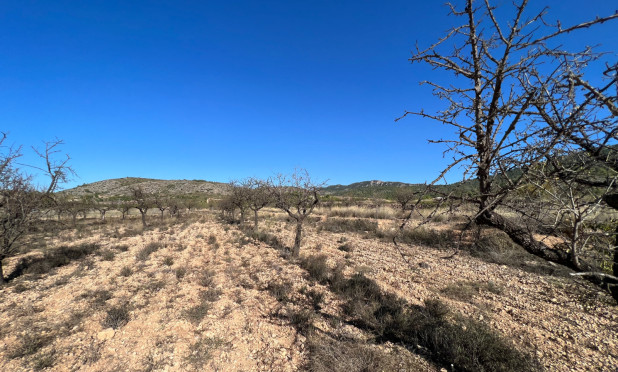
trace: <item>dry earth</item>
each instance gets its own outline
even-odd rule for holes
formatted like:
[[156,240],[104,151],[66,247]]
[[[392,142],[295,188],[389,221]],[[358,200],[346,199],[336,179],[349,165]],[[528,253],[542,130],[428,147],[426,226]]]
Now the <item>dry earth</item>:
[[[125,226],[116,222],[64,231],[57,236],[46,238],[45,246],[100,244],[99,253],[61,267],[39,277],[31,274],[22,275],[0,290],[0,371],[25,371],[37,369],[56,371],[174,371],[197,370],[228,371],[289,371],[305,369],[310,356],[306,338],[286,315],[296,306],[278,301],[272,288],[279,284],[290,289],[291,297],[310,290],[325,294],[321,312],[335,316],[340,313],[339,302],[325,287],[310,280],[305,271],[267,244],[249,239],[237,226],[220,223],[215,215],[205,214],[182,223],[154,227],[138,234],[134,225]],[[378,282],[384,290],[397,294],[412,304],[421,304],[427,298],[440,298],[457,313],[485,322],[514,343],[518,349],[534,353],[548,371],[615,371],[618,364],[618,311],[604,295],[597,293],[583,282],[559,275],[543,275],[482,261],[463,252],[445,260],[445,251],[423,246],[404,246],[401,253],[391,244],[362,233],[334,233],[316,229],[316,223],[307,227],[301,255],[327,254],[330,266],[344,265],[346,275],[361,271]],[[401,370],[440,371],[439,367],[399,346],[388,343],[373,344],[371,335],[350,325],[327,321],[319,316],[314,323],[316,330],[350,340],[363,340],[372,351],[395,357]],[[289,245],[293,242],[292,228],[281,215],[269,210],[261,226]],[[126,325],[123,316],[108,318],[112,309],[126,310]],[[13,257],[5,270],[10,273],[22,257]],[[352,248],[349,253],[339,249],[343,242]],[[29,256],[41,255],[42,251],[32,251]],[[154,248],[148,256],[144,252],[148,247]],[[411,266],[400,257],[402,252]]]

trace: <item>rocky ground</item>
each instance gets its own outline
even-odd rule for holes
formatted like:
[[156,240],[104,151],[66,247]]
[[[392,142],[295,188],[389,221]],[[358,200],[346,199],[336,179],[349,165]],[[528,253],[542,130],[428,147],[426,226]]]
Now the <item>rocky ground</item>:
[[[386,369],[439,371],[443,367],[394,343],[376,341],[373,334],[341,321],[340,301],[325,285],[312,281],[297,262],[283,257],[280,250],[248,236],[235,225],[221,223],[214,214],[205,213],[179,223],[158,223],[142,232],[135,222],[110,222],[50,233],[36,241],[38,248],[8,261],[6,272],[10,273],[22,259],[30,257],[30,262],[59,247],[93,247],[91,253],[46,272],[33,264],[0,291],[0,371],[48,370],[53,371],[175,371],[198,370],[227,371],[289,371],[316,368],[315,353],[328,353],[328,363],[351,365],[350,358]],[[359,271],[378,282],[382,289],[407,300],[412,306],[432,297],[442,300],[456,314],[483,322],[514,343],[517,349],[534,354],[547,371],[615,371],[618,364],[618,309],[602,294],[563,273],[531,272],[535,264],[533,258],[525,268],[487,262],[463,252],[448,258],[444,249],[418,245],[403,245],[401,252],[390,243],[363,232],[331,232],[320,229],[320,221],[308,224],[301,254],[307,257],[326,254],[329,267],[341,266],[347,276]],[[269,210],[261,227],[289,246],[293,240],[291,225],[279,214]],[[307,314],[300,299],[308,293],[319,294],[320,306],[310,312],[311,332],[307,332],[297,314]],[[352,357],[337,352],[344,345],[360,345]],[[339,343],[316,344],[316,340],[327,336]]]

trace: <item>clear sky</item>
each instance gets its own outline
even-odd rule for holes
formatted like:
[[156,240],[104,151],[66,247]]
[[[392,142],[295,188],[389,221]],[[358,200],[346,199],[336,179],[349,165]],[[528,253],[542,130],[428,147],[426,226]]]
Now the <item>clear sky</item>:
[[[421,65],[410,65],[408,59],[416,41],[425,46],[441,37],[454,21],[441,1],[136,1],[87,0],[53,1],[5,0],[0,5],[0,130],[10,134],[9,143],[24,144],[25,162],[33,162],[28,147],[56,137],[65,140],[63,151],[69,154],[78,176],[68,186],[126,176],[171,179],[203,179],[222,182],[249,176],[266,177],[303,166],[316,178],[335,185],[374,179],[417,183],[432,180],[448,161],[442,158],[443,147],[428,144],[426,140],[448,135],[440,125],[415,118],[394,122],[405,110],[423,109],[430,111],[440,105],[428,87],[418,85],[418,81],[432,77],[436,73]],[[618,6],[614,0],[531,1],[535,8],[550,5],[550,20],[561,19],[564,25],[614,13]],[[618,47],[618,21],[575,35],[581,43],[603,45],[601,49],[612,52],[614,60]]]

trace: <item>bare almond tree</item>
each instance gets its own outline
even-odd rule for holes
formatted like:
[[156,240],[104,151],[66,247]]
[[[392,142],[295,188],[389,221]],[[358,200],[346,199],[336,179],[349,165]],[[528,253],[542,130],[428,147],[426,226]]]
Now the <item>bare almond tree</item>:
[[404,212],[408,206],[412,201],[416,199],[417,192],[412,189],[408,187],[400,187],[395,191],[394,196],[396,201],[401,207]]
[[62,145],[62,141],[58,140],[46,142],[43,150],[35,150],[45,164],[41,167],[31,166],[44,172],[48,177],[49,183],[44,187],[36,188],[31,177],[18,167],[17,160],[22,155],[21,148],[9,147],[5,146],[7,135],[3,132],[0,141],[0,147],[3,151],[0,155],[0,282],[5,283],[2,264],[5,259],[14,255],[19,251],[17,243],[38,220],[49,210],[50,201],[53,201],[53,194],[60,184],[66,181],[72,171],[68,164],[68,156],[62,160],[57,160],[58,148]]
[[315,183],[310,177],[307,171],[303,169],[297,169],[291,176],[279,175],[275,178],[269,180],[268,185],[272,197],[276,206],[286,212],[290,217],[296,221],[294,245],[292,249],[292,257],[299,257],[304,222],[318,204],[320,200],[319,190],[323,187],[324,183]]
[[101,221],[105,222],[106,220],[106,212],[113,208],[112,204],[109,201],[96,197],[94,199],[94,208],[98,211],[99,211]]
[[267,186],[267,182],[260,180],[256,178],[249,178],[241,182],[248,190],[248,206],[254,213],[254,233],[258,232],[258,212],[265,207],[272,203],[273,199],[271,194]]
[[157,194],[153,195],[153,203],[156,208],[160,211],[161,215],[161,219],[165,218],[164,217],[164,213],[169,207],[170,201],[169,203],[169,198],[167,195],[161,194]]
[[247,209],[249,209],[250,195],[251,192],[248,184],[247,184],[242,181],[234,180],[229,183],[230,196],[229,194],[229,200],[240,212],[240,219],[239,223],[244,223],[246,216]]
[[146,217],[147,212],[153,205],[152,196],[141,188],[141,185],[131,189],[131,194],[133,203],[133,207],[135,207],[140,213],[143,226],[145,227],[147,226]]
[[[477,205],[473,221],[480,225],[495,227],[505,232],[513,241],[539,257],[582,271],[594,269],[589,263],[581,260],[578,253],[584,250],[577,235],[565,236],[572,244],[567,250],[552,246],[539,236],[539,225],[547,224],[550,216],[541,216],[543,212],[551,212],[552,216],[569,216],[558,220],[569,222],[580,233],[586,226],[586,221],[603,203],[601,198],[590,195],[568,198],[569,193],[575,192],[575,183],[570,182],[570,192],[563,177],[570,169],[558,160],[578,151],[586,152],[588,158],[599,159],[601,152],[616,137],[615,114],[607,103],[616,102],[603,96],[604,88],[597,89],[587,84],[581,76],[587,64],[600,56],[589,48],[577,51],[568,51],[560,44],[569,33],[618,19],[617,14],[566,27],[558,23],[553,25],[546,21],[547,8],[538,13],[527,14],[528,0],[519,0],[512,3],[511,16],[507,21],[500,16],[509,12],[499,11],[488,1],[467,0],[462,9],[448,3],[451,13],[460,22],[448,31],[445,36],[425,49],[417,48],[410,61],[428,65],[451,76],[448,84],[425,80],[438,98],[446,103],[445,109],[437,112],[413,111],[403,115],[415,115],[449,125],[454,131],[454,136],[432,141],[446,145],[454,160],[440,175],[434,183],[451,171],[463,167],[465,180],[474,180],[478,188],[472,195],[462,193],[448,194],[449,198]],[[531,188],[556,202],[544,211],[537,197],[535,210],[531,210],[521,196]],[[582,108],[573,106],[574,86],[589,92],[575,96],[580,102],[595,102]],[[580,163],[577,174],[583,176],[585,167]],[[609,186],[595,194],[610,192],[613,186]],[[593,113],[605,109],[605,114],[598,116]],[[570,204],[570,210],[565,214],[564,207]],[[559,183],[549,182],[557,177]],[[554,230],[561,224],[553,223]]]

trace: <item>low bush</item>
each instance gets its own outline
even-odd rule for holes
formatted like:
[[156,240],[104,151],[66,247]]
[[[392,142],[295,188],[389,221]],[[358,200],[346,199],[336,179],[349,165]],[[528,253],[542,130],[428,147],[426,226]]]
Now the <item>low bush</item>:
[[9,275],[9,279],[13,279],[23,274],[31,274],[40,275],[48,273],[56,268],[67,265],[73,261],[81,259],[98,251],[100,245],[96,244],[84,244],[77,246],[62,246],[58,248],[49,250],[41,257],[33,257],[21,260],[13,272]]
[[349,243],[344,243],[338,247],[338,250],[345,252],[352,252],[353,248],[351,244]]
[[319,335],[312,335],[307,342],[309,353],[306,369],[313,372],[344,372],[377,371],[417,371],[426,370],[426,367],[417,361],[401,353],[389,352],[365,343],[356,341],[345,341]]
[[36,353],[41,349],[50,344],[54,340],[52,336],[36,330],[33,330],[28,332],[21,336],[17,345],[8,352],[7,356],[11,359],[21,358],[27,356],[32,355]]
[[112,307],[107,310],[107,314],[105,318],[102,323],[103,328],[107,328],[118,329],[122,327],[128,323],[130,319],[130,316],[127,303],[123,305],[117,306]]
[[329,278],[330,273],[330,269],[327,263],[327,256],[323,254],[318,255],[305,257],[303,257],[298,264],[308,272],[310,277],[318,282],[322,283],[326,283]]
[[321,222],[318,228],[321,230],[340,233],[345,232],[376,232],[378,229],[378,222],[365,219],[355,219],[333,218],[329,218],[322,222]]
[[345,312],[359,327],[371,330],[382,339],[415,347],[419,345],[427,350],[435,361],[444,365],[454,365],[456,370],[469,371],[534,371],[539,369],[538,364],[531,356],[521,353],[509,342],[503,339],[485,325],[472,319],[447,317],[449,310],[447,306],[438,300],[426,300],[424,306],[407,306],[405,301],[391,294],[382,292],[377,283],[361,274],[356,274],[339,288],[339,292],[346,300],[343,306]]
[[271,282],[266,288],[268,292],[270,292],[277,301],[281,302],[285,302],[289,301],[289,297],[291,290],[291,283],[283,282],[285,283]]
[[195,325],[199,324],[206,315],[212,306],[209,302],[203,301],[198,304],[189,308],[189,309],[185,310],[184,315],[189,321]]
[[536,371],[540,369],[538,362],[529,355],[519,352],[511,342],[506,341],[484,324],[465,318],[450,316],[448,306],[437,300],[426,300],[423,306],[410,306],[402,299],[393,294],[383,291],[375,281],[358,272],[346,280],[340,267],[332,270],[325,265],[325,258],[318,257],[309,260],[310,264],[305,263],[303,267],[313,270],[313,266],[320,267],[316,274],[309,274],[328,283],[330,287],[343,301],[342,310],[351,323],[376,335],[378,341],[390,341],[397,344],[402,344],[409,348],[422,348],[433,360],[442,365],[454,365],[456,370],[469,371]]
[[111,250],[105,250],[100,253],[102,260],[107,261],[113,261],[115,257],[115,252]]
[[140,261],[144,261],[147,260],[150,255],[155,252],[164,247],[164,244],[160,242],[151,242],[141,249],[138,252],[136,259]]
[[252,232],[251,235],[253,239],[260,241],[278,250],[286,249],[284,245],[276,235],[267,232],[261,231],[256,232]]
[[440,231],[422,227],[419,227],[405,230],[400,234],[398,236],[398,241],[408,244],[420,245],[438,248],[448,248],[456,238],[450,230],[444,230]]
[[334,207],[329,210],[326,213],[328,217],[345,217],[383,219],[393,219],[397,217],[397,212],[391,208],[387,207],[375,207],[371,208],[367,207]]

